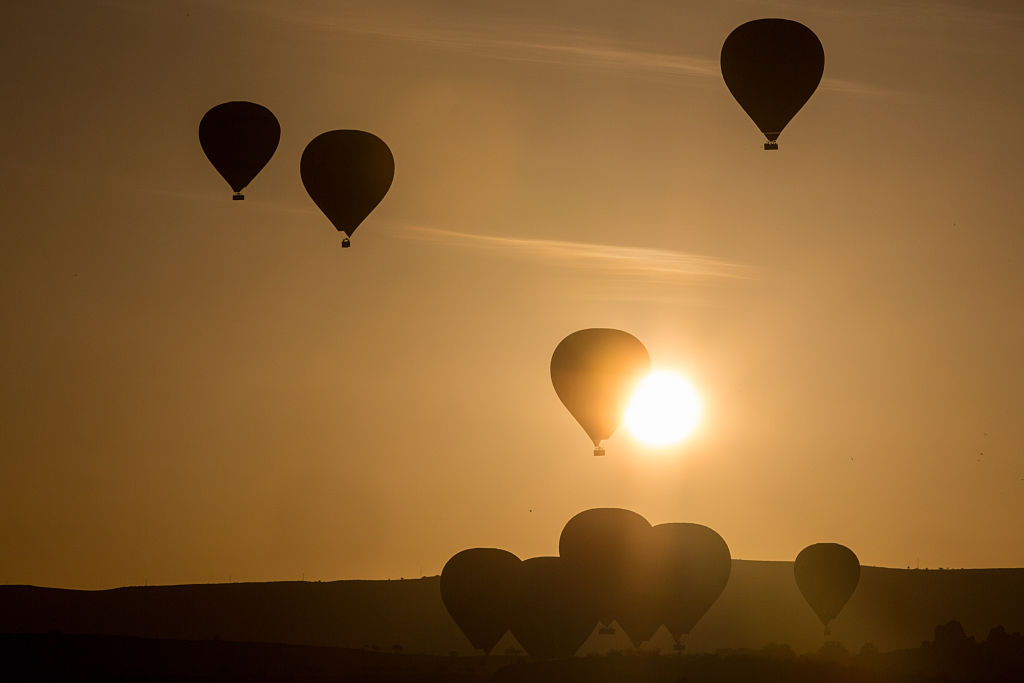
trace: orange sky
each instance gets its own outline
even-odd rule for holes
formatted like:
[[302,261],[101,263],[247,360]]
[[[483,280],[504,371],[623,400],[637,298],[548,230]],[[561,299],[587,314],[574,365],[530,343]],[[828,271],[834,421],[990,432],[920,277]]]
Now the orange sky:
[[[813,541],[840,541],[867,565],[1024,566],[1024,238],[1020,186],[1024,173],[1024,12],[1016,2],[719,2],[439,2],[309,2],[210,0],[155,2],[80,0],[0,7],[2,230],[0,396],[0,582],[82,587],[236,580],[375,578],[436,574],[452,553],[471,546],[502,546],[523,557],[556,553],[559,529],[574,513],[598,505],[629,507],[655,523],[692,520],[716,528],[739,559],[789,559]],[[690,443],[657,452],[617,433],[601,460],[550,388],[548,360],[559,339],[583,327],[621,327],[644,341],[655,365],[685,372],[705,397],[705,421]],[[767,16],[797,19],[816,31],[827,52],[824,82],[770,152],[720,79],[717,56],[726,34],[743,21]],[[396,160],[395,184],[347,249],[302,189],[297,160],[308,140],[334,127],[368,129],[389,143]],[[195,130],[208,107],[233,99],[255,100],[275,111],[283,130],[277,154],[237,203],[201,152]]]

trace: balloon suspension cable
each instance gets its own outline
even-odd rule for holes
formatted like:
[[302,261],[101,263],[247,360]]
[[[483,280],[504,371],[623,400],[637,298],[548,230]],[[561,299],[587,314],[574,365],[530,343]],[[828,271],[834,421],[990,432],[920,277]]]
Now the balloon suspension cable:
[[240,192],[235,192],[232,198],[235,202],[236,201],[244,200],[244,195]]
[[593,455],[596,456],[603,456],[607,453],[605,453],[605,449],[601,446],[599,445],[594,448]]
[[341,244],[342,248],[349,248],[351,247],[351,243],[349,237],[344,237]]

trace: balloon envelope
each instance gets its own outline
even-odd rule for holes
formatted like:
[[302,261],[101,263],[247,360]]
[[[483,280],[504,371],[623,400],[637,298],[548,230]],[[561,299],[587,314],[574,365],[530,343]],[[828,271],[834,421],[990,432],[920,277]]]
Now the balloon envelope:
[[595,621],[609,622],[620,617],[634,599],[638,589],[639,567],[647,535],[651,528],[649,522],[636,512],[618,508],[598,508],[584,511],[571,518],[562,530],[559,541],[559,554],[572,578],[582,592]]
[[250,183],[272,157],[278,145],[280,137],[280,126],[276,118],[270,110],[258,104],[242,101],[232,101],[215,106],[204,115],[199,126],[199,137],[202,148],[209,160],[236,193],[237,198],[242,198],[238,193]]
[[731,556],[728,546],[719,534],[706,526],[690,523],[671,523],[653,526],[650,534],[652,553],[656,573],[652,581],[659,596],[661,621],[677,640],[688,634],[718,598],[727,584],[731,571]]
[[441,597],[448,612],[473,646],[488,652],[495,646],[511,625],[511,600],[521,563],[518,557],[504,550],[493,548],[475,548],[461,551],[452,557],[443,568],[440,579]]
[[789,122],[813,94],[821,79],[824,68],[824,50],[816,35],[807,27],[797,22],[785,19],[769,18],[748,22],[735,29],[726,39],[721,52],[721,68],[724,80],[731,93],[769,141],[774,142]]
[[337,229],[350,237],[356,229],[381,201],[391,186],[394,175],[394,160],[391,151],[381,139],[370,133],[356,130],[335,130],[318,135],[305,148],[300,161],[300,172],[303,183],[311,198]]
[[558,344],[551,358],[550,369],[552,383],[559,398],[597,447],[602,440],[610,438],[621,422],[633,389],[650,370],[650,357],[644,345],[632,335],[620,330],[603,328],[592,328],[578,331],[569,335]]
[[559,557],[536,557],[522,562],[513,596],[512,621],[511,632],[523,647],[533,658],[561,658],[573,656],[594,629],[595,622],[582,594]]
[[859,581],[860,567],[858,558],[848,547],[834,543],[817,543],[804,548],[798,555],[794,563],[794,573],[797,586],[826,629],[829,622],[835,618],[852,595]]

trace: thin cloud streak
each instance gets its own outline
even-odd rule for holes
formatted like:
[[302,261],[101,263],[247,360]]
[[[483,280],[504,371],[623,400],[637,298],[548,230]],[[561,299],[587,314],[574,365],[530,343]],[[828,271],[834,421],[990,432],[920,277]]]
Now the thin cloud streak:
[[[386,19],[366,16],[326,17],[287,11],[275,6],[242,4],[224,1],[223,6],[318,30],[363,35],[445,49],[465,51],[475,55],[506,61],[601,69],[636,75],[721,80],[718,56],[702,57],[644,50],[631,45],[613,42],[601,37],[577,31],[546,30],[530,29],[521,25],[467,25],[457,28],[442,28],[415,24],[403,25],[390,16]],[[822,89],[834,93],[856,96],[885,96],[889,91],[854,81],[827,77],[822,80]]]
[[634,247],[556,240],[529,239],[481,235],[427,227],[415,226],[405,228],[403,236],[410,239],[499,252],[510,257],[523,258],[600,275],[617,277],[626,280],[665,284],[708,284],[730,280],[745,280],[754,277],[754,270],[750,267],[711,256],[661,249]]

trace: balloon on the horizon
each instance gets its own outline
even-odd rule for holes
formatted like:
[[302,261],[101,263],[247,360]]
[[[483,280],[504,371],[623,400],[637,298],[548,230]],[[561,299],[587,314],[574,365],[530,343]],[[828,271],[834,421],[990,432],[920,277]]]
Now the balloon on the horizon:
[[644,517],[632,511],[616,508],[595,508],[578,513],[565,524],[559,539],[559,553],[572,579],[581,590],[592,613],[592,625],[596,620],[606,625],[626,612],[637,591],[638,564],[643,558],[643,551],[651,525]]
[[860,574],[860,566],[858,558],[848,547],[835,543],[817,543],[804,548],[797,556],[794,563],[794,576],[799,589],[824,626],[825,636],[830,634],[829,623],[837,616],[854,592],[858,583]]
[[609,438],[620,425],[633,389],[651,369],[650,357],[645,347],[635,336],[621,330],[604,328],[591,328],[574,332],[563,339],[556,348],[550,362],[551,380],[558,397],[592,440],[595,455],[605,454],[600,442]]
[[507,551],[495,548],[474,548],[461,551],[448,560],[440,575],[440,589],[442,600],[448,612],[473,646],[488,654],[511,626],[512,592],[515,587],[521,562],[519,558]]
[[822,77],[824,68],[824,50],[817,36],[808,28],[799,22],[776,18],[767,18],[747,22],[733,30],[725,40],[721,53],[721,72],[728,88],[737,101],[766,137],[765,150],[778,149],[777,138],[789,122],[814,93]]
[[272,112],[262,105],[244,101],[231,101],[212,107],[202,118],[199,125],[199,138],[201,146],[208,159],[234,191],[233,199],[241,201],[245,197],[241,192],[255,177],[271,159],[278,145],[280,137],[280,125]]
[[[666,523],[652,527],[649,534],[650,544],[650,559],[655,570],[652,580],[661,623],[666,626],[676,641],[678,650],[684,648],[685,638],[720,596],[728,582],[731,571],[731,555],[727,544],[718,533],[708,527],[693,523]],[[652,629],[640,642],[650,638],[653,633]],[[637,632],[638,639],[645,634]]]
[[521,563],[513,593],[511,633],[530,656],[540,659],[572,657],[594,629],[595,623],[585,597],[567,569],[563,559],[558,557],[536,557],[525,560]]
[[301,157],[300,170],[302,181],[309,195],[338,231],[345,233],[342,243],[343,248],[350,246],[350,239],[356,229],[386,195],[394,178],[394,158],[388,146],[378,137],[368,132],[356,130],[334,130],[319,135],[308,144]]

